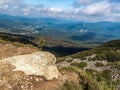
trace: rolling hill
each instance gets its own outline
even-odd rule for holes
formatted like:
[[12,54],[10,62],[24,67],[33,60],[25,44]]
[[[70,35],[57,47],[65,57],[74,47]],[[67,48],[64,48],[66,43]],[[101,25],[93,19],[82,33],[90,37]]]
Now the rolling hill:
[[118,22],[107,22],[109,21],[97,22],[89,23],[77,21],[67,20],[52,18],[29,18],[17,16],[2,15],[1,13],[0,18],[0,32],[11,33],[25,35],[33,35],[38,36],[42,35],[50,37],[55,39],[67,41],[72,42],[79,44],[80,43],[84,45],[87,44],[92,45],[92,47],[99,45],[103,43],[111,40],[118,39],[120,38],[119,34],[120,32],[120,23]]
[[83,83],[84,88],[89,88],[91,90],[119,90],[120,88],[120,40],[112,40],[114,41],[110,41],[98,47],[88,50],[81,52],[79,52],[75,54],[68,56],[60,58],[58,58],[57,62],[60,69],[64,69],[70,71],[78,72],[79,73],[81,78],[82,78],[81,83]]

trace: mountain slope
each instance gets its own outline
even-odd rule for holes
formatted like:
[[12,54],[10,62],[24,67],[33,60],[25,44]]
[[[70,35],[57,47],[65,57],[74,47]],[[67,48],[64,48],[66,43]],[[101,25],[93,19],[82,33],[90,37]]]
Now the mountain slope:
[[89,23],[81,22],[77,21],[67,20],[52,18],[30,18],[14,16],[2,15],[0,15],[0,32],[12,33],[16,34],[27,35],[34,35],[38,36],[41,35],[48,36],[52,38],[54,38],[60,40],[68,41],[72,42],[88,44],[90,45],[91,43],[94,47],[95,46],[94,44],[100,45],[100,44],[110,40],[119,39],[120,37],[119,35],[120,31],[120,23],[118,22],[105,22],[107,21],[101,22]]
[[66,69],[64,70],[74,71],[80,73],[80,75],[83,79],[81,80],[83,80],[82,84],[86,85],[86,84],[88,85],[84,87],[86,88],[90,88],[88,89],[95,90],[93,89],[97,88],[97,90],[119,90],[120,88],[120,40],[112,40],[114,41],[110,41],[98,47],[85,51],[81,52],[68,56],[60,58],[57,59],[57,62],[60,69]]
[[[73,72],[64,71],[60,71],[61,75],[60,74],[59,78],[51,78],[52,77],[55,77],[52,75],[54,71],[55,73],[55,69],[52,68],[55,67],[56,69],[55,60],[55,56],[49,53],[49,54],[46,53],[41,51],[37,48],[33,46],[27,44],[19,43],[15,43],[8,41],[4,41],[0,40],[0,82],[1,80],[0,86],[0,90],[37,90],[55,90],[58,88],[63,86],[67,81],[76,83],[73,85],[79,84],[79,76],[77,73]],[[47,78],[49,78],[53,79],[51,80],[47,80]],[[40,74],[41,73],[43,75],[37,75],[38,73]],[[57,77],[58,77],[58,73],[57,72]],[[42,72],[47,71],[44,73]],[[38,71],[40,70],[40,73]],[[30,74],[31,72],[32,74],[32,75]],[[46,75],[46,77],[43,76]],[[52,76],[50,77],[50,74]],[[29,71],[29,75],[28,73]],[[41,60],[43,61],[40,61]],[[54,66],[51,66],[52,65]],[[47,68],[48,67],[50,68]],[[42,70],[44,71],[41,71]],[[36,71],[36,74],[35,73]]]

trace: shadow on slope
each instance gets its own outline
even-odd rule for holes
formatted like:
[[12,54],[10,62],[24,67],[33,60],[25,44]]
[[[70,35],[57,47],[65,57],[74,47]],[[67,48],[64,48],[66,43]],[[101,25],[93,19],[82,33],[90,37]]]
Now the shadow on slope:
[[[79,52],[86,50],[90,49],[89,48],[79,47],[75,46],[77,47],[73,46],[74,47],[70,46],[65,45],[65,46],[59,44],[61,44],[59,41],[58,45],[54,45],[51,47],[46,45],[42,47],[42,51],[46,51],[50,52],[54,54],[58,57],[60,57],[73,54]],[[16,42],[24,44],[28,44],[36,47],[39,48],[39,45],[38,44],[34,42],[35,38],[36,37],[30,36],[18,35],[6,33],[0,33],[0,39],[5,41],[12,42],[12,43]],[[56,42],[58,41],[53,41]]]
[[89,50],[89,48],[80,47],[82,48],[78,47],[80,48],[76,47],[71,47],[57,46],[50,47],[46,46],[43,46],[42,50],[44,51],[48,51],[54,54],[58,57],[61,57],[73,54],[79,52],[87,50]]

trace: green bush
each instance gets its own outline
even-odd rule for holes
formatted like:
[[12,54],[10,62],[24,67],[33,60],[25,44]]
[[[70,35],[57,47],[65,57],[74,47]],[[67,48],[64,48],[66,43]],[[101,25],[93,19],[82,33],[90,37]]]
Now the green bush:
[[60,70],[64,70],[74,72],[78,73],[76,69],[75,69],[70,66],[66,67],[64,67]]
[[74,62],[72,63],[71,64],[71,65],[76,66],[83,69],[83,68],[87,66],[87,63],[86,62],[76,63],[78,62]]
[[111,83],[111,77],[110,70],[104,70],[103,72],[99,73],[97,73],[97,80],[99,81],[103,81],[103,80],[109,83],[110,81]]
[[64,61],[65,61],[66,57],[61,57],[63,58],[57,58],[56,62],[57,63],[55,64],[60,63]]
[[68,59],[67,62],[70,63],[74,60],[72,59]]
[[92,59],[93,60],[106,60],[110,62],[120,61],[120,52],[114,51],[115,50],[111,50],[107,51],[104,51],[96,55],[97,56]]
[[41,50],[44,45],[45,45],[46,41],[43,37],[41,38],[40,39],[40,40],[38,44],[38,45]]
[[97,72],[93,69],[86,69],[86,72],[89,74],[94,74],[92,73]]
[[85,60],[87,55],[88,56],[89,56],[93,54],[94,52],[94,50],[90,49],[92,50],[88,50],[86,51],[80,52],[76,54],[71,55],[72,58],[79,58],[83,60]]
[[97,67],[103,67],[105,65],[102,63],[98,62],[94,65]]
[[105,54],[107,60],[110,62],[120,61],[120,52],[112,51],[110,51]]

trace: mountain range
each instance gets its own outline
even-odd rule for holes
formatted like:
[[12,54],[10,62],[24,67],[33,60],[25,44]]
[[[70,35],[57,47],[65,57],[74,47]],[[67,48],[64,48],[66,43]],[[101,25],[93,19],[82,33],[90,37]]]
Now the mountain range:
[[33,36],[31,35],[38,36],[42,36],[40,35],[47,36],[48,36],[55,39],[65,41],[73,42],[79,44],[79,43],[88,44],[93,44],[93,46],[98,45],[105,42],[116,39],[119,39],[120,37],[119,32],[120,34],[120,22],[111,22],[107,21],[99,22],[94,22],[90,23],[88,22],[84,22],[69,20],[54,18],[30,18],[18,16],[12,16],[0,14],[0,32],[11,33],[15,34],[28,35]]

